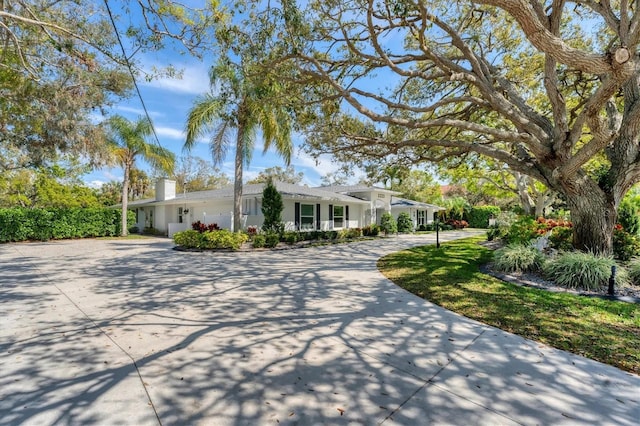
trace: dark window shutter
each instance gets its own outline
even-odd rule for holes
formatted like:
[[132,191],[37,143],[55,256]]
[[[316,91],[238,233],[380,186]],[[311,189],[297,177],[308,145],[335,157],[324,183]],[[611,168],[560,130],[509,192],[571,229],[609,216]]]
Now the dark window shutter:
[[316,204],[316,230],[320,230],[321,228],[321,223],[320,219],[321,209],[320,204]]
[[301,214],[300,202],[296,202],[294,207],[295,223],[295,229],[300,231]]
[[333,220],[333,205],[329,205],[329,220]]
[[349,207],[347,204],[345,207],[345,218],[346,222],[345,224],[348,229],[349,223],[348,224],[349,219]]

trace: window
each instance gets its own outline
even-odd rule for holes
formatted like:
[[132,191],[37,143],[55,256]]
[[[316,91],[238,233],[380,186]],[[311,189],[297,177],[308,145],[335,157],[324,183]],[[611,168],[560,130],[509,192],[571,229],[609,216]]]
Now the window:
[[417,224],[418,226],[422,225],[426,225],[426,211],[422,210],[418,210],[417,213]]
[[183,207],[178,207],[178,223],[183,223]]
[[315,229],[314,205],[310,204],[300,204],[300,230],[311,230]]
[[344,227],[344,206],[333,206],[333,214],[334,228],[340,228]]

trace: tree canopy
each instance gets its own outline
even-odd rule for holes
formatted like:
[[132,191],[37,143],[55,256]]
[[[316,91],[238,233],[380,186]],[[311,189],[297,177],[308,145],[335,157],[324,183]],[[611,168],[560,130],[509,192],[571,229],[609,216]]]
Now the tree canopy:
[[[548,1],[529,0],[437,1],[387,0],[310,1],[302,8],[287,0],[281,2],[283,35],[279,40],[285,64],[297,72],[291,78],[309,85],[305,99],[317,121],[309,139],[310,149],[316,153],[330,152],[344,159],[383,159],[412,164],[455,157],[462,161],[470,154],[484,155],[508,166],[511,170],[532,177],[565,197],[574,223],[574,246],[609,253],[617,206],[624,195],[640,177],[640,98],[638,56],[640,37],[640,10],[636,2]],[[589,174],[589,162],[600,155],[604,167],[596,180]]]

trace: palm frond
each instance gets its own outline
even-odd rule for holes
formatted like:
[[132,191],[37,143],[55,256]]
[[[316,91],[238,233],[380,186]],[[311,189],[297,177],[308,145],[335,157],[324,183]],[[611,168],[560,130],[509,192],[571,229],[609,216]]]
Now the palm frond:
[[195,101],[193,107],[189,110],[186,125],[186,139],[183,148],[185,150],[191,150],[198,139],[204,136],[212,131],[216,123],[220,120],[223,106],[222,100],[210,93],[198,97]]

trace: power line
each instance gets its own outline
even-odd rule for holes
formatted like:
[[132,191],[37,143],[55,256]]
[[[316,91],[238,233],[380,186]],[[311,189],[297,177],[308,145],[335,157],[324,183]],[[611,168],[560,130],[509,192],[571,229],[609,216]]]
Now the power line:
[[162,145],[161,145],[145,103],[143,99],[133,71],[131,64],[127,55],[114,19],[109,5],[107,0],[103,0],[117,39],[122,51],[123,56],[128,70],[130,74],[135,88],[138,96],[142,105],[144,112],[147,118],[151,124],[151,128],[157,145],[162,148]]

